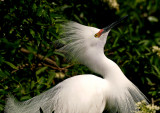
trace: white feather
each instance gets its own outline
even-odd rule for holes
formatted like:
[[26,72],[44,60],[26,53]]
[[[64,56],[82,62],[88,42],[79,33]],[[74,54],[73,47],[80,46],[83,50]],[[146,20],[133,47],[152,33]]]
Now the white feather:
[[109,113],[116,113],[117,111],[120,113],[130,113],[137,110],[135,103],[146,99],[139,89],[127,79],[121,70],[116,63],[107,58],[104,54],[104,48],[108,34],[109,32],[105,33],[98,38],[93,37],[99,30],[99,29],[78,24],[74,22],[69,22],[63,26],[63,31],[64,29],[63,36],[64,38],[60,40],[66,44],[59,50],[67,54],[70,59],[74,58],[81,63],[85,65],[93,71],[101,75],[104,78],[97,77],[93,75],[80,75],[73,77],[67,79],[62,82],[56,86],[45,92],[27,101],[21,103],[17,102],[12,98],[8,98],[7,104],[5,108],[5,113],[39,113],[40,106],[45,113],[50,113],[54,110],[54,113],[102,113],[106,107]]

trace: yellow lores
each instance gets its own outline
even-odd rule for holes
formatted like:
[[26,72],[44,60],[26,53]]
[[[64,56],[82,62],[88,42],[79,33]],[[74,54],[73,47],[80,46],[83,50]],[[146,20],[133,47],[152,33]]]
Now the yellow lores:
[[102,28],[99,32],[94,35],[97,39],[98,38],[103,34],[101,33],[105,30],[103,29]]

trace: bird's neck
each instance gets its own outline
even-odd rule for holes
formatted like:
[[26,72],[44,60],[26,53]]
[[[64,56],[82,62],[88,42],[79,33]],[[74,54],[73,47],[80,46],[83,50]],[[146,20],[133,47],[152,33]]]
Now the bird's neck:
[[95,55],[97,56],[95,57],[91,57],[86,60],[87,61],[83,63],[89,68],[96,73],[100,74],[104,79],[113,79],[114,81],[115,77],[117,80],[120,76],[120,78],[125,75],[123,73],[117,64],[111,60],[106,57],[103,52]]

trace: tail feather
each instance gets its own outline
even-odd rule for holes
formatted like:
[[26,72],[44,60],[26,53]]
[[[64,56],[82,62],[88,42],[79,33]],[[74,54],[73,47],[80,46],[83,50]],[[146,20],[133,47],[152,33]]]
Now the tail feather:
[[5,108],[5,113],[17,113],[19,102],[17,101],[16,100],[13,96],[14,95],[8,95],[7,102]]
[[145,101],[147,105],[148,103],[148,101],[144,94],[133,84],[129,81],[128,80],[128,85],[126,85],[126,86],[113,89],[112,89],[111,93],[112,92],[109,98],[109,100],[106,105],[108,106],[106,106],[107,108],[109,113],[117,113],[115,112],[122,113],[133,113],[137,111],[137,112],[139,111],[136,105],[137,102]]
[[28,100],[23,102],[20,102],[16,101],[16,100],[13,96],[9,95],[7,99],[7,102],[5,108],[5,113],[40,113],[40,107],[44,113],[51,113],[53,112],[55,108],[54,108],[58,98],[58,93],[60,88],[58,84],[56,87],[54,87],[51,89],[43,93]]

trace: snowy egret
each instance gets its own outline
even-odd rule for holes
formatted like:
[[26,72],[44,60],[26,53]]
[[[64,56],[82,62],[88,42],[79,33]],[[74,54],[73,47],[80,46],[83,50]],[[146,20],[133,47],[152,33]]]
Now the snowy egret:
[[102,29],[99,29],[92,27],[85,26],[74,22],[69,22],[62,26],[64,31],[63,34],[64,38],[62,39],[66,44],[59,50],[68,53],[70,57],[68,58],[73,58],[85,65],[90,69],[95,72],[101,75],[104,78],[101,78],[91,74],[79,75],[69,78],[60,83],[54,87],[45,92],[26,101],[22,102],[16,102],[13,97],[9,97],[6,104],[5,109],[5,113],[39,113],[41,108],[44,113],[53,113],[51,112],[58,113],[101,113],[104,111],[105,107],[109,113],[117,113],[115,112],[124,113],[130,113],[137,110],[135,104],[135,103],[147,99],[136,86],[129,80],[125,76],[117,64],[111,60],[106,57],[104,53],[104,48],[108,34],[111,28],[122,21],[126,16],[106,27]]

